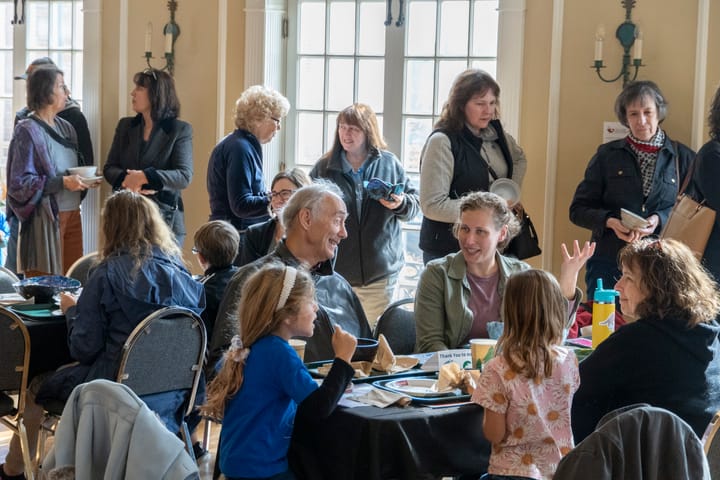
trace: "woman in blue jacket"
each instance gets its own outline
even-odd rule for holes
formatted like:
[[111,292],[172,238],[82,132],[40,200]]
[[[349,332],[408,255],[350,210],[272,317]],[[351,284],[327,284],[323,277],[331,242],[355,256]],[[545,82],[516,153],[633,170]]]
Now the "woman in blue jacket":
[[[338,247],[335,268],[352,286],[362,304],[369,322],[373,328],[378,317],[392,299],[397,283],[398,275],[404,263],[400,221],[411,221],[419,212],[419,201],[417,191],[411,184],[400,162],[394,154],[388,151],[379,129],[375,113],[368,105],[357,103],[346,108],[338,114],[335,140],[332,148],[316,164],[310,173],[310,177],[327,179],[338,185],[343,193],[348,212],[346,223],[347,237]],[[383,198],[372,198],[365,184],[374,178],[395,185],[399,184],[398,193],[389,193]]]
[[[667,103],[658,86],[652,81],[637,81],[627,85],[617,98],[615,105],[615,111],[619,121],[631,130],[626,138],[601,145],[587,167],[584,178],[577,187],[570,209],[570,219],[574,224],[592,230],[591,240],[597,243],[595,255],[587,262],[586,279],[588,298],[592,300],[598,277],[602,279],[605,286],[613,285],[620,274],[616,255],[624,245],[649,235],[660,233],[675,202],[679,186],[686,174],[695,152],[684,145],[670,139],[660,126],[666,115]],[[647,219],[647,227],[632,230],[621,223],[620,217],[622,207]]]

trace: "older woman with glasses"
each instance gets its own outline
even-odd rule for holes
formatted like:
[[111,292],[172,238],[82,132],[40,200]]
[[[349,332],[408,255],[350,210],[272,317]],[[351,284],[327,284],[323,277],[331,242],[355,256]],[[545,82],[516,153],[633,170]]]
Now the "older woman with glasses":
[[28,79],[27,88],[27,103],[31,113],[17,124],[8,150],[7,175],[7,189],[8,213],[13,223],[19,222],[19,235],[17,227],[11,230],[10,246],[18,246],[17,266],[15,262],[14,248],[8,259],[8,267],[29,276],[45,274],[61,274],[83,254],[80,206],[83,191],[99,186],[97,182],[85,180],[78,175],[69,174],[68,169],[82,165],[82,158],[79,158],[76,132],[70,123],[57,116],[65,107],[68,97],[63,72],[54,65],[44,65],[34,68]]
[[288,113],[290,106],[288,100],[278,92],[268,87],[256,85],[245,90],[237,100],[235,105],[234,120],[236,129],[220,141],[214,149],[209,160],[207,176],[207,187],[210,203],[210,220],[224,220],[230,222],[242,235],[249,226],[269,220],[268,209],[270,203],[263,175],[263,154],[261,145],[269,143],[281,128],[281,119]]
[[278,173],[272,180],[271,190],[268,194],[270,198],[269,207],[271,218],[264,222],[250,226],[246,231],[244,241],[241,249],[239,265],[243,266],[273,251],[285,234],[285,230],[280,218],[280,212],[296,190],[301,187],[312,183],[310,177],[300,167]]
[[173,232],[178,245],[182,246],[186,233],[184,218],[184,208],[181,193],[191,183],[193,172],[192,143],[192,127],[188,123],[178,120],[180,105],[173,78],[166,72],[150,68],[135,74],[133,80],[135,86],[131,93],[133,110],[138,115],[121,119],[117,125],[112,145],[102,173],[115,190],[125,189],[147,196],[157,204],[166,222]]

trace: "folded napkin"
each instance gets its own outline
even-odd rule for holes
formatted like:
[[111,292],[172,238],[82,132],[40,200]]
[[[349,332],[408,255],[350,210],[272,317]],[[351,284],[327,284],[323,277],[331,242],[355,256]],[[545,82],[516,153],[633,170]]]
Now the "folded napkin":
[[372,367],[375,370],[392,374],[408,370],[416,366],[419,361],[417,358],[408,356],[395,356],[384,334],[380,334],[378,340],[378,348]]
[[481,373],[479,370],[464,370],[454,363],[449,363],[442,366],[439,371],[437,386],[437,391],[442,392],[451,388],[460,388],[465,394],[472,394],[475,389]]
[[410,397],[402,394],[374,388],[362,394],[348,396],[349,399],[369,405],[375,406],[380,408],[384,408],[396,404],[403,407],[409,404],[411,401]]

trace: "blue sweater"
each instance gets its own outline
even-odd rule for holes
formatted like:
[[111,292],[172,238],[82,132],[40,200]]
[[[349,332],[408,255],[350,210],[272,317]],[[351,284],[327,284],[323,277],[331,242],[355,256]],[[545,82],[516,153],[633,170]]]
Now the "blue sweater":
[[244,230],[249,226],[269,219],[268,209],[269,201],[263,175],[263,162],[261,146],[256,137],[246,130],[237,129],[228,135],[214,148],[209,161],[207,177],[207,187],[211,208],[210,220],[225,220],[231,223],[239,230]]

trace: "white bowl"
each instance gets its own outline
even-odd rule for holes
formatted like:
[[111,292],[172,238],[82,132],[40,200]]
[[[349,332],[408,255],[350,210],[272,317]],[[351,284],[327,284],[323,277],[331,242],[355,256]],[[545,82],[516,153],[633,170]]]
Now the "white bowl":
[[647,227],[650,222],[646,219],[630,211],[625,209],[621,209],[621,223],[626,227],[633,230],[642,229]]
[[82,166],[78,167],[72,167],[67,170],[72,175],[78,175],[84,178],[90,178],[96,176],[97,168],[96,166]]
[[490,185],[489,192],[499,195],[508,202],[508,206],[512,207],[519,202],[521,193],[519,185],[511,179],[505,178],[499,178]]

